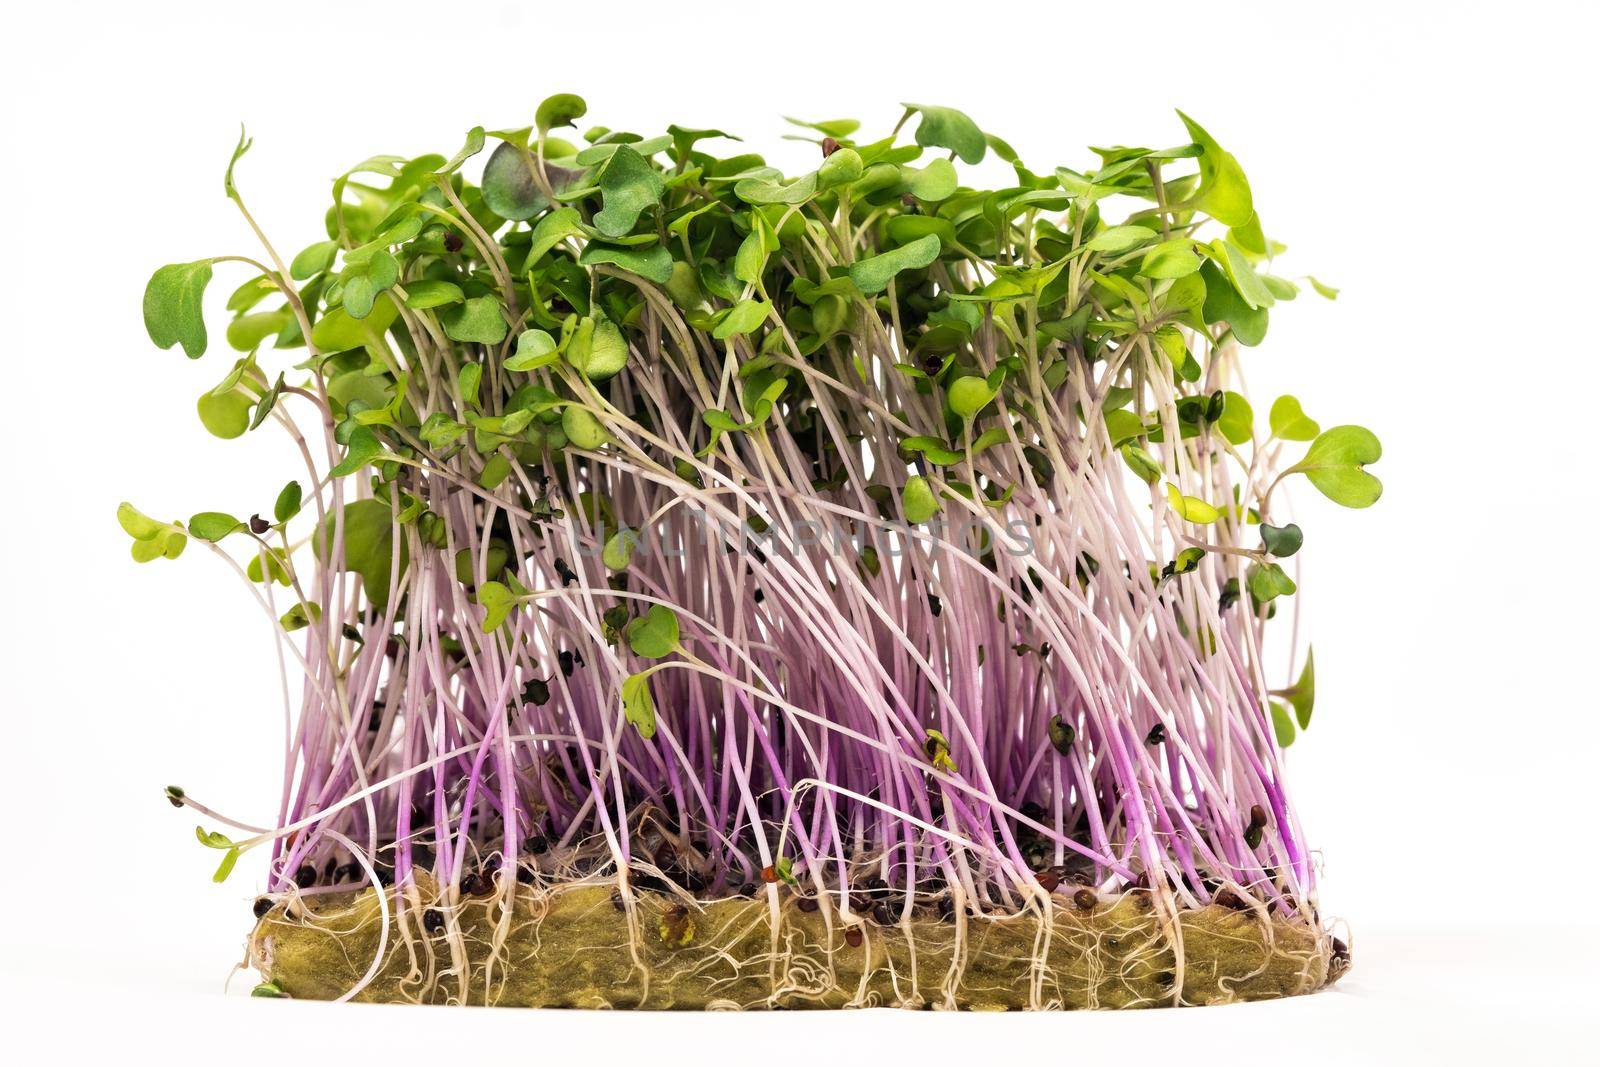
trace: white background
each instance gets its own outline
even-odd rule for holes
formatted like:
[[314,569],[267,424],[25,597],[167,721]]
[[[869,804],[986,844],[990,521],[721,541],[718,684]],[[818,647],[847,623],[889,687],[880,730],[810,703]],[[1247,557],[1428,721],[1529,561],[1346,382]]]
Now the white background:
[[[1596,569],[1592,559],[1593,467],[1595,68],[1592,21],[1558,5],[935,4],[431,4],[317,5],[32,4],[8,11],[3,91],[4,486],[0,634],[0,804],[0,1013],[22,1022],[22,1059],[79,1049],[160,1054],[165,1062],[352,1062],[361,1054],[524,1059],[567,1051],[642,1061],[988,1055],[1044,1057],[1259,1054],[1279,1059],[1568,1060],[1597,990],[1594,845]],[[258,219],[287,255],[318,238],[331,178],[369,154],[456,150],[467,128],[527,125],[537,100],[559,90],[586,96],[592,121],[652,134],[671,122],[732,130],[792,170],[810,166],[809,147],[780,141],[781,115],[857,117],[886,132],[906,99],[952,104],[1012,142],[1036,170],[1091,162],[1086,144],[1181,142],[1174,106],[1196,116],[1246,166],[1267,231],[1291,246],[1285,266],[1343,287],[1336,304],[1307,297],[1274,312],[1271,334],[1247,367],[1258,408],[1292,390],[1322,423],[1360,422],[1382,436],[1384,499],[1359,514],[1302,493],[1298,518],[1308,535],[1302,590],[1320,669],[1317,721],[1290,755],[1296,798],[1326,866],[1324,905],[1351,923],[1357,970],[1333,992],[1292,1002],[1190,1011],[1015,1019],[864,1013],[727,1020],[335,1007],[221,997],[262,869],[247,861],[224,887],[208,881],[215,859],[159,794],[168,781],[247,820],[269,821],[279,777],[280,708],[266,622],[207,555],[136,567],[112,516],[123,498],[160,517],[265,510],[281,482],[286,447],[265,433],[225,444],[203,434],[192,401],[227,370],[219,350],[196,364],[149,345],[139,319],[143,284],[156,265],[254,249],[221,184],[240,120],[257,140],[238,180]]]

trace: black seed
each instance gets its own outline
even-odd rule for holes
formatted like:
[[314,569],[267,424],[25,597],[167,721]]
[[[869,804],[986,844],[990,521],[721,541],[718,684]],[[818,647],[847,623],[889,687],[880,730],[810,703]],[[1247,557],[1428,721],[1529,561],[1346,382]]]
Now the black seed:
[[310,888],[316,884],[317,878],[316,870],[310,864],[304,864],[298,870],[294,879],[296,885],[302,889]]
[[271,524],[264,519],[258,514],[253,514],[249,520],[249,527],[251,532],[259,536],[268,532],[271,528]]
[[380,728],[384,711],[382,705],[375,702],[370,712],[367,727],[368,731],[375,731]]
[[953,918],[955,910],[955,902],[953,897],[947,895],[940,898],[937,903],[936,908],[941,919],[946,920]]
[[363,873],[362,869],[359,864],[353,862],[341,865],[335,872],[335,882],[358,881]]
[[864,939],[862,931],[858,926],[851,926],[846,929],[844,933],[844,938],[847,944],[852,948],[860,946]]
[[1163,987],[1169,988],[1175,983],[1175,973],[1168,971],[1163,971],[1154,976],[1156,982]]
[[1249,826],[1263,828],[1267,826],[1268,822],[1266,813],[1260,805],[1256,804],[1251,806],[1250,813],[1250,819]]
[[1152,746],[1159,745],[1166,741],[1167,737],[1166,729],[1164,725],[1159,723],[1150,730],[1145,739],[1145,743]]
[[620,890],[613,890],[610,896],[611,903],[616,910],[620,911],[624,911],[626,906]]
[[879,902],[872,907],[872,918],[880,925],[888,926],[896,923],[898,917],[894,909],[887,902]]
[[443,244],[446,251],[453,253],[459,251],[463,246],[463,238],[458,234],[454,232],[448,232],[443,239]]
[[479,896],[489,891],[489,881],[478,871],[473,871],[464,875],[461,882],[461,891],[467,896]]
[[428,908],[423,913],[422,919],[424,928],[428,933],[436,935],[444,929],[446,924],[444,916],[438,909]]
[[1060,876],[1052,869],[1048,869],[1036,875],[1036,879],[1043,890],[1047,893],[1053,892],[1060,883]]
[[797,906],[800,911],[808,913],[817,911],[819,906],[817,900],[811,897],[800,897],[797,902]]
[[1213,903],[1229,909],[1243,911],[1250,909],[1250,903],[1230,888],[1225,887],[1215,894],[1213,898]]
[[273,902],[267,897],[263,896],[256,899],[252,907],[252,912],[255,918],[260,919],[266,916],[273,909]]
[[1097,903],[1097,896],[1093,890],[1088,888],[1081,888],[1073,894],[1073,901],[1076,907],[1084,911],[1092,911]]
[[757,882],[749,881],[740,886],[739,895],[745,897],[754,897],[758,888]]
[[530,884],[534,883],[535,873],[532,868],[524,866],[519,866],[517,870],[517,879],[519,883],[526,884]]
[[535,834],[526,839],[524,846],[526,852],[535,856],[544,854],[549,849],[549,842],[543,834]]
[[821,143],[821,150],[824,158],[828,157],[835,153],[841,147],[837,141],[831,136],[825,136]]
[[564,677],[570,678],[574,669],[574,654],[569,650],[561,650],[558,654],[559,665]]
[[532,679],[524,685],[521,696],[523,703],[544,706],[550,699],[550,690],[547,682],[539,679]]
[[165,792],[166,797],[170,805],[176,808],[182,808],[184,805],[183,801],[185,796],[184,790],[176,786],[167,786]]
[[930,593],[928,597],[930,612],[933,617],[939,617],[942,612],[942,602],[938,596]]
[[323,868],[322,877],[322,881],[330,883],[334,880],[335,873],[338,868],[336,857],[330,856],[326,861]]

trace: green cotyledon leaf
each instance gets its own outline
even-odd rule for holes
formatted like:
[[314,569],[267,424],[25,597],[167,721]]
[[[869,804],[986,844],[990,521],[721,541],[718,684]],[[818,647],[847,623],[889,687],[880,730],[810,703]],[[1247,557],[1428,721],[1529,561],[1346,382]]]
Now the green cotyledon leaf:
[[189,358],[194,359],[204,354],[207,346],[207,335],[202,313],[202,296],[212,277],[212,261],[208,259],[189,263],[164,266],[155,272],[146,287],[143,303],[143,316],[148,335],[159,348],[167,349],[179,344]]

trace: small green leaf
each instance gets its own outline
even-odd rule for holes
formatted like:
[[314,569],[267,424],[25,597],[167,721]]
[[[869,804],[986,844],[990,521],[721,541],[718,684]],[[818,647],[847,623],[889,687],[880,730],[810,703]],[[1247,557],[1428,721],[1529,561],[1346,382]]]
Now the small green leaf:
[[1322,433],[1312,442],[1304,458],[1285,473],[1301,473],[1328,498],[1346,507],[1363,508],[1374,504],[1381,496],[1382,484],[1376,477],[1366,472],[1365,465],[1378,461],[1382,454],[1381,444],[1376,436],[1363,427],[1349,425],[1334,427]]
[[213,883],[223,883],[231,873],[242,853],[238,847],[228,848],[219,864],[213,876]]
[[196,826],[195,833],[199,842],[206,847],[221,850],[233,849],[236,843],[222,833],[215,831],[206,831],[202,826]]
[[498,344],[505,339],[508,329],[499,301],[491,296],[480,296],[467,299],[459,306],[446,313],[441,319],[447,337],[460,342],[493,345]]
[[963,419],[971,419],[984,409],[996,396],[996,390],[991,387],[985,378],[970,375],[958,378],[951,383],[947,391],[947,401],[951,410]]
[[934,203],[946,200],[955,193],[958,187],[958,177],[955,169],[948,159],[936,158],[920,171],[909,171],[908,176],[908,186],[912,196],[926,203]]
[[1162,577],[1170,577],[1189,573],[1196,570],[1205,554],[1205,550],[1197,546],[1191,546],[1180,551],[1171,562],[1164,567],[1162,573]]
[[396,284],[399,277],[399,263],[387,249],[369,246],[364,252],[347,254],[345,265],[339,276],[344,310],[355,319],[365,319],[372,311],[378,295]]
[[1246,582],[1250,594],[1257,603],[1265,604],[1282,595],[1292,595],[1296,590],[1296,585],[1277,563],[1253,564],[1247,569]]
[[1127,466],[1147,484],[1152,485],[1162,477],[1163,470],[1158,461],[1149,453],[1130,443],[1122,446],[1120,452]]
[[819,167],[816,173],[818,187],[823,191],[854,182],[862,176],[864,166],[861,155],[852,148],[840,148],[827,157]]
[[363,468],[383,451],[382,446],[372,429],[366,426],[357,426],[350,434],[345,457],[340,463],[329,471],[329,476],[333,478],[344,477],[355,473]]
[[512,471],[511,463],[506,457],[497,452],[487,459],[476,481],[480,487],[490,490],[495,489],[509,477]]
[[556,342],[546,331],[537,329],[528,329],[518,336],[515,354],[508,358],[503,365],[505,369],[513,371],[532,371],[552,364],[559,360],[560,356]]
[[592,242],[586,246],[578,261],[585,265],[605,263],[615,265],[660,285],[664,285],[672,278],[673,260],[667,249],[659,244],[644,248],[625,247]]
[[536,110],[535,123],[542,135],[554,128],[572,125],[587,113],[586,101],[578,95],[567,93],[558,93],[548,97],[541,102]]
[[235,516],[217,512],[202,512],[191,517],[188,524],[189,533],[200,541],[217,542],[244,526]]
[[601,447],[612,440],[611,436],[595,415],[585,408],[570,404],[562,411],[561,422],[562,428],[571,443],[579,449],[592,451]]
[[1279,701],[1270,701],[1270,710],[1273,727],[1276,740],[1280,747],[1287,748],[1292,744],[1295,738],[1295,725],[1286,706]]
[[628,644],[637,655],[647,659],[659,659],[679,649],[679,624],[676,614],[670,608],[657,604],[651,606],[646,615],[632,619],[625,630]]
[[1217,429],[1229,443],[1236,446],[1246,444],[1253,439],[1253,411],[1247,399],[1241,394],[1230,390],[1225,392],[1222,413],[1216,421]]
[[117,515],[119,525],[133,538],[132,555],[136,562],[145,563],[159,558],[177,559],[187,544],[187,533],[174,523],[163,523],[153,519],[139,511],[126,501],[118,506]]
[[[395,551],[393,518],[388,504],[375,498],[348,502],[343,509],[343,570],[360,574],[364,593],[373,604],[381,607],[386,603]],[[319,559],[327,562],[339,513],[330,512],[313,538],[313,548]],[[398,574],[405,574],[407,557],[405,541],[400,539]]]
[[1194,250],[1194,241],[1189,238],[1178,238],[1159,243],[1147,251],[1142,260],[1139,273],[1146,277],[1157,279],[1174,279],[1184,277],[1198,271],[1204,261]]
[[280,524],[288,522],[301,510],[303,491],[299,481],[290,481],[283,488],[275,501],[274,510],[274,518]]
[[483,373],[483,365],[476,362],[467,362],[462,365],[457,375],[457,389],[463,403],[471,407],[477,407],[480,402],[479,392]]
[[1086,247],[1091,251],[1109,254],[1118,254],[1132,249],[1154,238],[1156,234],[1146,227],[1134,225],[1122,225],[1103,230],[1087,242]]
[[719,340],[726,340],[734,336],[747,334],[755,330],[767,320],[772,310],[771,302],[763,300],[742,300],[727,310],[713,329],[713,337]]
[[1167,499],[1173,510],[1184,520],[1200,524],[1214,523],[1220,516],[1220,511],[1202,499],[1181,494],[1177,487],[1169,483],[1167,487]]
[[895,275],[903,271],[925,268],[937,259],[941,246],[937,234],[929,234],[902,246],[852,263],[848,269],[848,275],[862,293],[871,296],[883,291]]
[[506,620],[517,603],[517,597],[506,585],[497,581],[486,581],[477,588],[477,603],[485,609],[486,614],[480,625],[483,633],[489,633],[500,627]]
[[925,477],[917,475],[908,478],[902,494],[902,501],[907,521],[911,523],[924,523],[940,510],[941,504]]
[[1311,441],[1321,433],[1319,424],[1305,415],[1298,399],[1291,395],[1284,395],[1275,400],[1269,414],[1269,422],[1274,436],[1291,441]]
[[251,996],[261,998],[288,999],[289,995],[275,982],[267,981],[258,984],[252,989]]
[[1260,344],[1266,335],[1269,318],[1267,308],[1253,307],[1243,299],[1227,276],[1216,264],[1208,260],[1200,267],[1199,276],[1204,286],[1202,313],[1203,319],[1207,324],[1226,323],[1240,344],[1248,347]]
[[482,151],[486,143],[486,133],[482,126],[476,126],[470,130],[466,136],[463,146],[452,158],[440,167],[436,173],[447,175],[455,172],[468,159]]
[[751,178],[738,181],[734,187],[735,195],[747,203],[755,205],[780,204],[789,206],[804,204],[817,195],[817,173],[812,173],[788,182],[758,178]]
[[665,187],[662,176],[636,151],[624,144],[619,146],[601,166],[596,178],[604,206],[593,218],[594,225],[605,236],[615,238],[629,233],[644,210],[659,203]]
[[419,431],[419,437],[434,450],[441,450],[465,434],[468,428],[441,412],[433,412],[425,421]]
[[1329,286],[1314,277],[1307,275],[1306,280],[1319,295],[1329,300],[1336,300],[1340,290],[1334,287]]
[[280,625],[285,632],[294,632],[306,628],[314,621],[319,621],[322,616],[321,606],[313,602],[303,604],[298,602],[282,615],[279,620]]
[[190,359],[199,358],[207,348],[207,336],[202,313],[202,296],[212,276],[212,261],[208,259],[190,263],[164,266],[155,272],[148,283],[143,300],[143,314],[147,333],[158,348],[167,349],[179,343]]
[[640,537],[637,531],[627,528],[622,528],[608,538],[602,551],[602,562],[610,570],[619,572],[626,570],[640,541]]
[[1250,187],[1241,167],[1233,156],[1223,150],[1207,132],[1180,110],[1179,115],[1192,138],[1203,149],[1199,160],[1200,182],[1196,200],[1197,207],[1225,225],[1232,227],[1250,226],[1255,214]]
[[938,147],[952,150],[964,163],[973,164],[981,162],[987,150],[987,141],[982,131],[972,119],[962,112],[952,108],[910,103],[904,103],[908,111],[919,113],[921,117],[915,136],[916,143],[925,147]]
[[290,275],[293,280],[304,281],[330,269],[333,264],[339,246],[336,241],[329,240],[315,243],[307,247],[295,256],[290,265]]
[[570,238],[583,236],[582,217],[576,208],[568,206],[553,211],[541,218],[531,234],[527,261],[531,265],[561,242]]
[[610,378],[625,366],[629,353],[627,343],[620,330],[609,318],[590,318],[583,319],[565,351],[568,362],[594,382]]
[[650,689],[648,675],[642,672],[630,676],[624,680],[621,691],[625,716],[628,722],[634,725],[643,739],[650,740],[656,733],[656,709]]
[[241,123],[239,139],[226,169],[224,184],[226,197],[236,201],[239,199],[233,176],[235,167],[239,161],[248,151],[254,142],[248,137]]
[[414,310],[426,310],[458,303],[464,299],[464,294],[459,286],[451,282],[441,280],[419,279],[406,284],[405,306]]
[[242,391],[235,390],[219,395],[209,391],[197,400],[197,412],[203,425],[212,435],[224,439],[232,439],[243,435],[249,427],[254,400]]
[[1260,527],[1265,552],[1279,558],[1287,558],[1292,556],[1302,547],[1303,535],[1301,530],[1294,522],[1280,528],[1263,522]]
[[1314,708],[1315,690],[1314,651],[1308,647],[1306,662],[1296,683],[1288,689],[1276,691],[1276,695],[1287,698],[1293,707],[1301,730],[1307,729],[1312,718]]

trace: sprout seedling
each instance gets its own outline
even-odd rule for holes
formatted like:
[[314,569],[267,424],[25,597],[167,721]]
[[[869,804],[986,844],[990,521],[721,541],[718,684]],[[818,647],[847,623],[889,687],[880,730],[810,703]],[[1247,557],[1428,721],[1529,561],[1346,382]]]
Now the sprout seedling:
[[[224,440],[274,427],[289,435],[287,482],[197,487],[195,499],[117,510],[138,562],[211,554],[243,580],[273,626],[294,702],[282,804],[265,829],[216,814],[176,786],[165,797],[200,815],[199,843],[221,852],[220,882],[244,856],[267,854],[251,952],[266,978],[256,995],[500,1003],[666,1006],[1132,1006],[1273,996],[1316,989],[1345,965],[1318,913],[1314,862],[1286,790],[1283,749],[1311,726],[1315,684],[1309,651],[1280,679],[1278,616],[1299,599],[1302,543],[1318,548],[1316,510],[1290,522],[1287,490],[1298,482],[1349,508],[1378,501],[1378,439],[1357,425],[1322,427],[1292,395],[1256,410],[1241,388],[1241,360],[1299,295],[1237,160],[1187,115],[1174,148],[1101,147],[1083,168],[1035,168],[961,110],[911,103],[887,136],[864,136],[855,120],[793,121],[793,138],[816,145],[811,170],[789,177],[727,132],[671,126],[657,136],[589,127],[581,97],[549,98],[523,129],[471,130],[455,155],[374,156],[338,177],[322,228],[286,260],[254,224],[241,191],[244,136],[228,164],[224,187],[265,250],[160,267],[143,297],[150,340],[201,361],[220,335],[232,354],[195,386],[200,424]],[[973,185],[976,163],[1002,175],[997,187]]]

